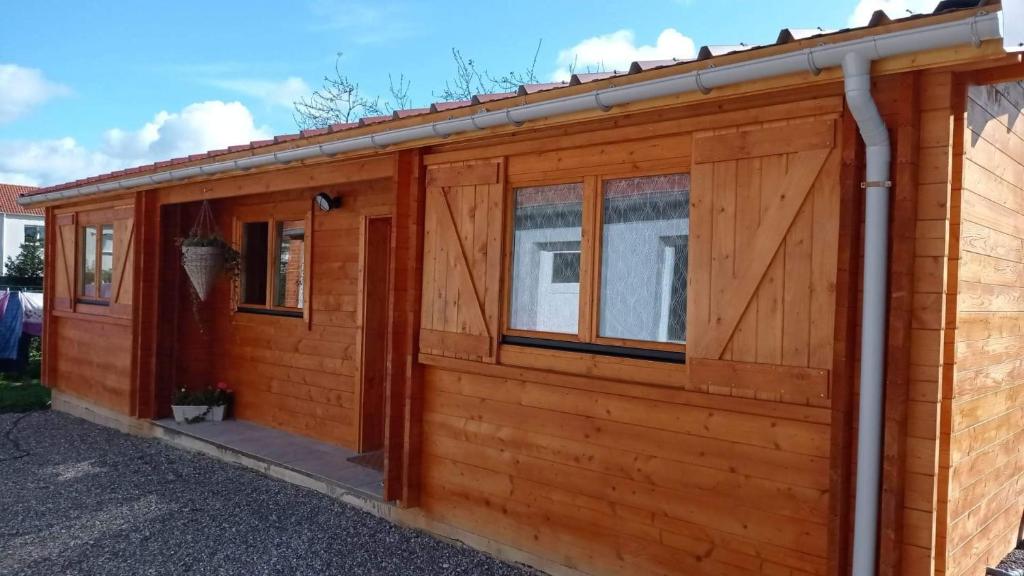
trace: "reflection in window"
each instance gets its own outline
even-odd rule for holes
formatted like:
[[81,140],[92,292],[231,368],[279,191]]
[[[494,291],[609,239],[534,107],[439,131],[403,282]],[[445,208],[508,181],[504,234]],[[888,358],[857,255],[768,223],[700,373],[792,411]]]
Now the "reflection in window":
[[689,220],[689,176],[685,174],[607,180],[603,183],[602,197],[601,273],[599,323],[599,335],[604,337],[663,342],[685,342],[686,315],[685,310]]
[[26,225],[24,228],[24,243],[42,243],[45,238],[45,228],[41,225]]
[[515,189],[515,211],[511,305],[509,325],[512,329],[574,334],[578,332],[579,302],[580,253],[583,196],[583,187],[581,183],[521,188]]
[[267,222],[251,222],[243,224],[242,233],[242,266],[240,288],[242,304],[267,305],[267,278],[268,264],[267,259],[269,244],[269,226]]
[[291,308],[303,308],[304,304],[303,280],[304,276],[304,220],[278,222],[276,229],[277,248],[274,260],[275,264],[275,306]]
[[112,225],[107,224],[101,227],[100,262],[100,297],[108,300],[111,296],[111,291],[113,275],[113,261],[114,247],[113,236],[114,234]]
[[89,298],[97,298],[96,283],[96,262],[97,228],[94,226],[86,226],[82,228],[82,250],[80,260],[80,276],[79,291],[80,295]]

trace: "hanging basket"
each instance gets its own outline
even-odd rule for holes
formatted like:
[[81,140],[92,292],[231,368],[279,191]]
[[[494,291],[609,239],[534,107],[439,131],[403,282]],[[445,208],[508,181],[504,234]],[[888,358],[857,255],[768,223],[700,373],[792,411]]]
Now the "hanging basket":
[[182,263],[200,301],[205,301],[209,295],[215,282],[224,270],[224,255],[223,248],[218,246],[190,246],[184,245],[182,249]]
[[198,301],[205,302],[220,275],[226,272],[237,273],[240,256],[236,250],[223,239],[216,227],[209,201],[204,200],[195,223],[186,237],[178,240],[182,250],[182,264],[194,288]]

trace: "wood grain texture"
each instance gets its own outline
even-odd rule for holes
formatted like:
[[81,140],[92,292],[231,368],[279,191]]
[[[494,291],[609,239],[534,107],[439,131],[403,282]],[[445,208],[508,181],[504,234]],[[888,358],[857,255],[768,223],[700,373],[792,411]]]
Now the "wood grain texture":
[[[834,147],[836,124],[832,119],[799,121],[768,127],[696,136],[694,149],[711,149],[706,158],[731,158],[695,164],[693,171],[690,252],[690,268],[688,356],[695,358],[728,359],[827,369],[831,366],[838,236],[838,193],[840,154]],[[790,152],[765,155],[790,131],[812,135],[789,145]],[[761,205],[760,213],[750,210],[754,199]],[[751,157],[730,159],[744,151]]]
[[958,274],[958,329],[952,346],[954,363],[949,415],[947,528],[945,532],[946,574],[974,574],[995,563],[1016,544],[1016,528],[1024,508],[1024,458],[1019,448],[1024,428],[1024,343],[1018,317],[1024,309],[1024,293],[1020,275],[1024,262],[1020,248],[1024,240],[1024,106],[1024,84],[1016,81],[987,85],[969,86],[964,109],[960,251]]

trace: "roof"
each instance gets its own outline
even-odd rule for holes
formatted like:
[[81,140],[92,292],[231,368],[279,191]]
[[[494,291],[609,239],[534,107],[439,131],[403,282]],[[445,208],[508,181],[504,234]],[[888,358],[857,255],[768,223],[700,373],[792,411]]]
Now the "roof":
[[38,215],[41,216],[45,213],[42,208],[30,208],[22,206],[17,202],[18,197],[24,194],[28,194],[37,190],[35,187],[0,183],[0,213],[13,214]]
[[749,52],[768,47],[845,34],[850,32],[884,26],[897,22],[928,18],[932,15],[979,7],[992,3],[988,0],[941,0],[931,14],[916,14],[900,18],[891,18],[882,10],[876,11],[866,26],[839,30],[828,30],[821,28],[783,28],[773,44],[757,45],[742,43],[703,46],[699,49],[695,58],[685,59],[679,58],[634,62],[624,70],[573,74],[569,81],[520,85],[515,92],[479,94],[467,100],[436,102],[428,107],[394,111],[391,115],[365,117],[356,122],[333,124],[323,128],[303,130],[297,133],[280,135],[271,138],[144,165],[37,189],[24,195],[30,196],[75,188],[129,177],[160,172],[185,165],[199,165],[221,156],[246,152],[259,153],[261,149],[287,143],[298,146],[322,137],[335,135],[339,139],[347,137],[346,132],[370,127],[388,130],[390,123],[420,116],[424,124],[436,119],[438,114],[510,99],[518,99],[541,92],[557,91],[565,88],[627,76],[642,75],[651,71],[684,65],[689,63],[708,61],[709,66],[715,66],[714,59],[740,52]]

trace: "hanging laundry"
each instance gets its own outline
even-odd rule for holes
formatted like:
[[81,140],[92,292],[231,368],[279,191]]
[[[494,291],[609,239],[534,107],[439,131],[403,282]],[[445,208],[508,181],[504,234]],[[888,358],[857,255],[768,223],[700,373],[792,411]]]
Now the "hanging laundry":
[[24,313],[20,292],[9,292],[6,296],[6,303],[3,316],[0,320],[0,359],[16,359],[18,355],[19,342],[22,332]]
[[43,325],[43,294],[39,292],[22,292],[21,297],[23,312],[23,332],[32,336],[41,336]]

